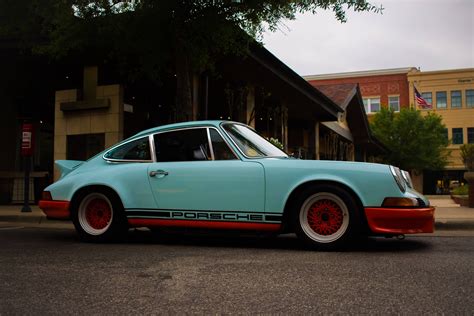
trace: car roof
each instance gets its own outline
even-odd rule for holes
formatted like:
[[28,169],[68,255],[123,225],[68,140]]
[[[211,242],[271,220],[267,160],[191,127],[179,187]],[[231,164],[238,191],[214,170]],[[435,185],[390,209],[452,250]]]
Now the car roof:
[[170,124],[159,126],[142,131],[138,133],[131,138],[133,138],[137,136],[142,136],[147,135],[158,132],[163,131],[176,129],[189,127],[208,126],[213,126],[217,127],[218,126],[223,122],[229,122],[235,123],[231,121],[219,120],[206,120],[204,121],[192,121]]

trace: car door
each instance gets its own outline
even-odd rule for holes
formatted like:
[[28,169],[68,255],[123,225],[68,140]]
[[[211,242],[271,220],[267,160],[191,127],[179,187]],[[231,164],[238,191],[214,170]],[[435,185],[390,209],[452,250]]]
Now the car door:
[[[213,128],[200,127],[159,133],[154,135],[154,143],[157,161],[149,165],[148,170],[150,184],[155,200],[157,209],[179,211],[184,218],[194,219],[198,216],[209,216],[213,212],[220,212],[221,219],[225,219],[222,214],[228,213],[227,219],[236,218],[236,214],[264,213],[264,169],[259,163],[240,160],[224,141],[217,130]],[[196,211],[209,211],[208,215],[196,215]]]

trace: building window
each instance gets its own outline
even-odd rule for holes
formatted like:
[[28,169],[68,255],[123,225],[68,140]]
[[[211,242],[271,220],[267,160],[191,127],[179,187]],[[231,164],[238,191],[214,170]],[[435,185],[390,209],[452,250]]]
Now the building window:
[[465,91],[466,97],[466,106],[470,108],[474,107],[474,90],[467,90]]
[[461,128],[453,128],[452,131],[453,134],[452,139],[452,143],[455,144],[463,144],[463,129]]
[[457,90],[458,91],[451,91],[451,108],[461,108],[462,106],[461,91]]
[[380,98],[364,98],[363,101],[366,113],[370,113],[379,112],[380,110]]
[[424,92],[421,94],[423,99],[431,106],[433,104],[432,101],[432,93],[430,92]]
[[470,144],[474,144],[474,128],[467,128],[468,143]]
[[447,96],[445,91],[440,91],[442,92],[436,92],[436,100],[437,108],[442,109],[446,109],[447,107]]
[[104,132],[99,134],[90,134],[72,135],[68,135],[66,139],[66,160],[80,160],[84,161],[92,157],[98,153],[104,150],[105,146],[105,136]]
[[399,96],[389,96],[389,109],[390,109],[396,112],[400,111],[400,107]]

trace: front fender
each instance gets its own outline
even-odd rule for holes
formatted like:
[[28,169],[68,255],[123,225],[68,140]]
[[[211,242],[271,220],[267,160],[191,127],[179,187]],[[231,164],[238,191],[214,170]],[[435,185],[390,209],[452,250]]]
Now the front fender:
[[384,165],[346,162],[332,161],[308,161],[288,160],[284,161],[270,160],[262,163],[265,167],[266,187],[266,195],[265,212],[282,213],[287,201],[294,190],[305,183],[317,181],[327,181],[341,184],[351,189],[357,196],[364,207],[371,206],[380,206],[386,196],[403,196],[390,173],[388,166]]

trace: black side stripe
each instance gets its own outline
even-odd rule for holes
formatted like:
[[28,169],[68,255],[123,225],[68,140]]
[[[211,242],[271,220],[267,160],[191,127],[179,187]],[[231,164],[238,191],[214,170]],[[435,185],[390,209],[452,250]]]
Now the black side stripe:
[[147,216],[166,217],[170,218],[170,212],[162,211],[141,211],[131,210],[127,210],[127,216]]
[[268,221],[282,221],[283,216],[279,215],[265,215],[265,220]]
[[236,211],[232,212],[228,211],[211,211],[171,210],[135,209],[126,209],[126,214],[127,218],[145,218],[172,219],[195,220],[222,220],[229,221],[227,220],[235,221],[267,222],[282,222],[283,216],[279,214],[272,213],[268,214],[255,212],[240,212]]

